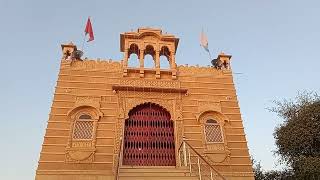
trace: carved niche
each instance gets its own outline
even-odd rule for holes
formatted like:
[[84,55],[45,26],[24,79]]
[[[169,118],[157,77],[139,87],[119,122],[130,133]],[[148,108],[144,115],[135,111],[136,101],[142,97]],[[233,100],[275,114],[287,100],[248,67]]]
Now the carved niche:
[[[77,96],[75,103],[72,109],[67,114],[70,121],[70,131],[68,144],[66,149],[65,158],[66,163],[89,163],[94,161],[94,155],[96,150],[95,146],[96,142],[96,135],[97,123],[99,119],[103,116],[102,112],[100,110],[100,103],[101,97],[85,96]],[[78,117],[83,114],[87,114],[91,116],[90,122],[88,122],[92,128],[92,138],[88,139],[73,139],[73,133],[75,125]]]
[[[203,105],[203,107],[199,107],[199,114],[197,114],[197,119],[200,124],[201,124],[202,134],[203,143],[205,147],[204,155],[214,164],[217,163],[226,163],[229,161],[230,157],[230,151],[227,144],[225,130],[225,123],[229,121],[228,120],[227,117],[223,115],[219,109],[220,109],[220,103],[217,103],[199,102],[199,105]],[[205,136],[206,136],[205,131],[205,123],[207,119],[212,119],[216,120],[219,124],[221,128],[222,138],[223,136],[223,141],[221,142],[207,142]]]

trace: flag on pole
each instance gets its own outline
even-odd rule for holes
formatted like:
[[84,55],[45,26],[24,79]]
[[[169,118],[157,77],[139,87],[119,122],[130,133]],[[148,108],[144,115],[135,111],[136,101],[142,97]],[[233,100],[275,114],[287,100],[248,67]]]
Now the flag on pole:
[[208,45],[208,40],[206,35],[203,31],[202,29],[200,36],[200,45],[208,52],[209,52]]
[[85,36],[89,34],[89,39],[86,41],[89,42],[94,40],[94,36],[92,26],[90,19],[90,16],[87,21],[87,23],[85,29]]

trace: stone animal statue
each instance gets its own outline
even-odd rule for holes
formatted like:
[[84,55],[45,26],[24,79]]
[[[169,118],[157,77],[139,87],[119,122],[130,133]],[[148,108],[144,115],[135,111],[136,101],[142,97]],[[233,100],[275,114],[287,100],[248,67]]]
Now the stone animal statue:
[[211,60],[211,62],[212,66],[216,68],[221,70],[222,69],[229,69],[229,63],[227,61],[223,61],[220,59],[215,59]]
[[218,69],[222,69],[224,63],[222,63],[224,62],[219,59],[214,59],[212,60],[211,61],[212,66]]

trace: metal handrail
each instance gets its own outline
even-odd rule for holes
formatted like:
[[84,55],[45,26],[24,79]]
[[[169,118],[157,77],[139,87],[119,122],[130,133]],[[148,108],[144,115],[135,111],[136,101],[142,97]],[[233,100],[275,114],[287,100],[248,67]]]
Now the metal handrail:
[[123,147],[122,138],[120,138],[120,146],[118,156],[118,160],[116,168],[115,180],[118,180],[119,178],[120,164],[122,161],[122,149]]
[[[180,146],[178,150],[179,153],[182,147],[183,149],[183,163],[180,163],[181,165],[183,164],[183,166],[187,166],[188,163],[189,165],[190,171],[190,175],[192,170],[191,164],[190,151],[189,151],[188,155],[188,159],[186,156],[187,152],[186,147],[186,145],[197,155],[198,159],[198,161],[196,162],[198,166],[198,170],[199,178],[201,180],[202,177],[201,176],[200,159],[208,166],[209,166],[211,172],[210,173],[210,179],[212,180],[213,178],[212,171],[214,171],[221,179],[226,180],[226,178],[215,168],[201,155],[187,142],[184,139]],[[181,156],[180,159],[181,161]],[[180,153],[179,154],[180,156]]]

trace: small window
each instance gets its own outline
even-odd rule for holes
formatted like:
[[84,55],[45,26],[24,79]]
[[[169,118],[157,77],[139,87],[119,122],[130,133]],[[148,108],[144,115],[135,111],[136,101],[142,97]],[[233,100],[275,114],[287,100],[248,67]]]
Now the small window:
[[86,114],[84,114],[80,116],[79,119],[92,119],[90,115]]
[[73,135],[73,139],[78,140],[88,140],[92,139],[93,135],[93,120],[91,116],[87,114],[81,114],[78,119],[76,119],[74,126]]
[[219,124],[216,120],[210,119],[208,119],[205,123],[204,127],[206,128],[204,129],[205,133],[206,141],[210,143],[223,142],[222,134],[221,129]]
[[217,121],[212,119],[210,119],[206,121],[206,124],[217,124]]

